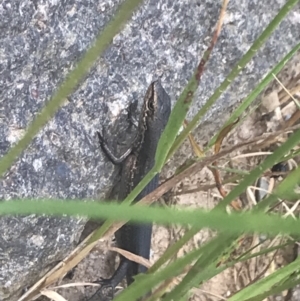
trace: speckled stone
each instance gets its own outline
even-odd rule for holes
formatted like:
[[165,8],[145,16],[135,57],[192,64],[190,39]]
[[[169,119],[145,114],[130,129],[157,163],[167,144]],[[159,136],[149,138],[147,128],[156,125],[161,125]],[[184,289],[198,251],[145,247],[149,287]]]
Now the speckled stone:
[[[107,192],[116,176],[117,171],[100,150],[95,133],[103,128],[109,133],[110,143],[115,143],[113,137],[124,138],[128,122],[126,118],[126,109],[133,100],[141,102],[147,87],[153,79],[162,76],[162,82],[174,103],[207,46],[219,13],[220,1],[208,0],[204,1],[188,0],[179,1],[167,0],[148,0],[136,11],[131,20],[116,37],[86,78],[42,131],[37,135],[28,148],[0,182],[0,195],[3,200],[22,197],[89,198],[95,199]],[[88,47],[110,19],[121,1],[117,0],[94,1],[90,0],[64,1],[50,0],[20,1],[2,0],[0,6],[0,154],[4,155],[8,150],[23,134],[26,128]],[[0,300],[17,300],[22,290],[31,285],[57,262],[61,260],[76,244],[85,223],[84,219],[55,218],[28,216],[24,217],[5,217],[0,219]],[[229,5],[224,26],[217,45],[213,53],[189,116],[193,115],[204,103],[279,10],[286,1],[278,0],[264,1],[232,0]],[[243,98],[272,66],[300,41],[299,5],[288,16],[218,103],[207,115],[206,119],[213,117],[213,123],[221,123],[223,113]],[[120,142],[120,149],[125,146]],[[121,122],[113,123],[120,118]]]

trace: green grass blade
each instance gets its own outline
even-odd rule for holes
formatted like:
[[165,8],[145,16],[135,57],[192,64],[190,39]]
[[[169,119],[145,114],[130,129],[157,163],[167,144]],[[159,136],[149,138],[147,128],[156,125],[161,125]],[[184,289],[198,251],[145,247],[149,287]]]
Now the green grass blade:
[[[267,248],[249,255],[245,255],[245,254],[239,257],[234,263],[234,264],[237,262],[244,262],[250,259],[263,255],[267,254],[271,252],[276,251],[292,244],[292,243],[294,244],[296,242],[286,242],[288,243],[281,244],[273,247]],[[232,264],[229,265],[232,266]]]
[[201,228],[194,227],[192,228],[184,234],[182,238],[176,242],[166,250],[164,254],[157,260],[149,270],[149,273],[151,273],[157,270],[165,263],[173,257],[171,256],[174,256],[184,244],[188,242],[193,236],[199,232]]
[[[257,281],[251,285],[245,288],[235,295],[228,299],[228,301],[248,301],[255,297],[262,295],[269,291],[272,287],[281,283],[288,279],[293,273],[299,270],[300,258],[286,266],[276,271],[270,275],[264,278]],[[262,299],[257,299],[260,300]]]
[[258,205],[254,207],[253,212],[261,211],[266,209],[270,207],[272,205],[279,199],[286,199],[295,200],[300,199],[300,193],[296,191],[297,187],[298,184],[299,186],[300,180],[300,168],[297,168],[290,173],[276,188],[271,194],[262,201],[257,204]]
[[[208,227],[225,232],[233,233],[237,234],[247,232],[262,232],[266,234],[276,234],[280,233],[287,234],[300,234],[300,220],[294,220],[291,218],[283,219],[277,215],[267,215],[262,212],[255,212],[233,213],[229,215],[222,210],[215,210],[209,211],[201,209],[191,210],[184,209],[162,208],[158,206],[149,207],[145,206],[132,206],[116,202],[110,203],[101,203],[76,201],[72,200],[57,201],[52,200],[34,200],[10,201],[0,203],[0,215],[15,214],[43,214],[59,216],[87,216],[97,219],[110,219],[118,221],[126,221],[130,220],[142,223],[156,222],[160,224],[177,224],[194,226],[199,227]],[[293,174],[300,178],[300,168],[298,168],[297,173]]]
[[222,254],[232,243],[236,239],[236,235],[221,233],[223,234],[219,235],[204,246],[199,249],[202,251],[197,261],[184,278],[181,283],[172,290],[162,301],[167,301],[176,300],[187,294],[189,290],[193,287],[197,287],[199,283],[208,279],[209,279],[217,273],[217,260],[219,260]]
[[[191,264],[196,258],[200,259],[203,264],[202,268],[208,264],[208,259],[211,258],[211,262],[216,261],[219,256],[224,250],[224,248],[228,245],[230,236],[228,235],[223,235],[220,237],[214,238],[196,251],[195,250],[188,254],[194,254],[196,252],[195,256],[192,257],[189,255],[189,260],[183,260],[181,258],[172,263],[167,266],[168,270],[168,274],[165,270],[166,268],[164,268],[160,271],[150,273],[150,271],[148,271],[149,278],[145,278],[144,282],[140,283],[140,277],[137,277],[133,291],[137,291],[145,293],[149,290],[149,288],[159,284],[160,282],[171,278],[177,276],[178,273],[177,270],[170,269],[168,267],[170,266],[176,265],[177,269],[183,271],[186,266]],[[126,300],[125,296],[130,300],[134,299],[141,295],[140,293],[136,296],[130,295],[131,299],[127,295],[122,295],[123,300]],[[180,299],[185,299],[186,294],[176,295],[176,300]],[[162,300],[169,300],[169,294]],[[147,279],[153,279],[150,277],[154,277],[152,282],[148,282]],[[152,300],[157,300],[155,299],[149,299]]]
[[219,209],[221,208],[223,209],[229,204],[243,192],[245,191],[248,186],[261,176],[261,174],[269,168],[270,168],[276,163],[280,161],[283,157],[287,153],[300,142],[300,129],[290,136],[288,140],[275,150],[272,155],[270,155],[258,166],[247,175],[244,178],[233,190],[229,192],[229,194],[215,207]]
[[[300,48],[300,43],[294,47],[267,75],[254,89],[245,99],[231,115],[229,119],[227,121],[222,128],[223,128],[232,123],[245,112],[248,107],[250,106],[253,101],[265,88],[273,79],[274,81],[274,74],[277,75],[291,58],[297,53]],[[222,129],[210,140],[207,147],[211,147],[215,142],[218,136]]]
[[142,275],[141,274],[136,277],[136,281],[132,283],[129,287],[117,296],[115,297],[114,301],[127,300],[136,300],[140,297],[146,294],[152,288],[158,284],[166,279],[173,277],[181,273],[185,267],[198,257],[201,252],[198,250],[194,250],[183,257],[170,264],[166,267],[159,271],[152,274]]
[[252,298],[247,299],[247,301],[259,301],[264,300],[269,296],[271,296],[292,288],[294,288],[300,283],[300,279],[295,278],[297,277],[292,277],[292,278],[285,281],[281,284],[276,285],[269,290],[265,292],[258,296],[256,296]]
[[299,185],[300,181],[300,175],[299,168],[298,168],[294,170],[278,185],[278,186],[273,193],[273,194],[279,198],[287,200],[291,200],[291,201],[299,199],[300,195]]

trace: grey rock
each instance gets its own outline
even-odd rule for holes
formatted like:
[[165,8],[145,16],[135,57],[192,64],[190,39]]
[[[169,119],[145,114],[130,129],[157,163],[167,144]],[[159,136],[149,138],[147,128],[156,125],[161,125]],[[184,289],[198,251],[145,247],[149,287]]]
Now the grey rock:
[[[47,125],[34,139],[30,145],[0,182],[0,197],[4,200],[27,197],[46,197],[72,199],[97,199],[109,190],[116,176],[117,169],[105,157],[99,149],[96,132],[104,128],[113,143],[114,134],[121,139],[129,124],[126,118],[126,109],[133,100],[141,101],[147,87],[153,79],[162,76],[162,82],[174,103],[209,43],[220,9],[220,2],[211,0],[202,1],[190,0],[179,1],[148,0],[138,9],[130,21],[116,37],[86,78]],[[114,14],[121,1],[113,0],[100,1],[84,0],[57,1],[53,0],[18,1],[4,0],[0,3],[0,152],[2,156],[22,135],[26,128],[57,88],[74,65]],[[26,216],[22,217],[4,217],[0,219],[0,300],[17,300],[22,290],[31,285],[76,245],[85,223],[85,219]],[[204,103],[279,10],[285,1],[280,0],[264,1],[232,0],[229,5],[226,20],[217,45],[214,50],[189,116],[193,115]],[[218,103],[207,115],[206,119],[213,117],[213,122],[218,124],[230,107],[243,98],[272,66],[300,41],[299,5],[288,16]],[[120,141],[120,151],[125,147]]]

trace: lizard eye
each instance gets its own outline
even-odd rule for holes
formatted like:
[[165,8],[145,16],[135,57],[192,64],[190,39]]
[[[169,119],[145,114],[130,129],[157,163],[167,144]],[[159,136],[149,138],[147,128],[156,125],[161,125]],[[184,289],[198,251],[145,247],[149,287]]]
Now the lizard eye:
[[153,101],[149,101],[147,105],[148,109],[149,110],[153,112],[154,110],[154,102]]
[[151,84],[147,91],[145,98],[145,109],[148,111],[145,113],[152,115],[155,111],[157,103],[157,97],[155,89],[154,84]]

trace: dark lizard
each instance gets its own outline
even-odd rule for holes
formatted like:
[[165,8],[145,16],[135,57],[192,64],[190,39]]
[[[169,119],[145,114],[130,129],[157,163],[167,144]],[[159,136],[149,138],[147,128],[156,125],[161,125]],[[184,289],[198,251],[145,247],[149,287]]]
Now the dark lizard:
[[[170,98],[161,85],[159,81],[154,81],[149,87],[144,98],[144,103],[138,123],[138,134],[131,148],[123,155],[119,158],[115,157],[106,145],[102,136],[98,133],[100,144],[102,149],[113,163],[118,164],[122,163],[121,172],[121,179],[119,187],[118,200],[124,200],[127,196],[136,186],[150,170],[154,166],[155,160],[155,155],[159,139],[168,121],[171,109],[171,105]],[[151,242],[152,224],[141,224],[127,223],[115,233],[118,246],[123,249],[145,258],[149,260]],[[88,301],[102,301],[104,289],[111,288],[113,293],[115,288],[123,279],[126,275],[127,285],[129,285],[134,281],[133,277],[138,274],[146,272],[147,268],[126,258],[121,256],[119,266],[111,278],[99,280],[101,286],[98,290]],[[137,197],[134,202],[138,201],[151,192],[158,186],[159,177],[157,174],[142,191]]]

